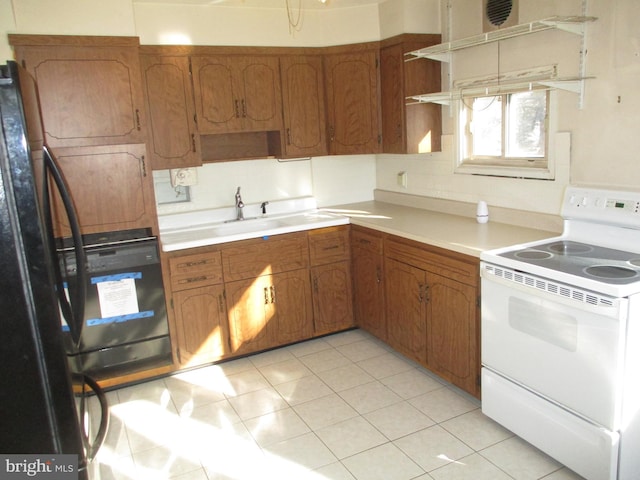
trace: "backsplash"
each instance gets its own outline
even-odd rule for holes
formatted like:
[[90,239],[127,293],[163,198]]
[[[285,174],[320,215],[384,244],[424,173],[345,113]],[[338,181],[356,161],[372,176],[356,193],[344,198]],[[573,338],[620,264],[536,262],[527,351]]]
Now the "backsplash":
[[[197,184],[190,187],[190,200],[186,202],[157,204],[158,215],[214,209],[233,206],[235,193],[238,186],[242,188],[242,198],[246,204],[259,204],[265,201],[271,202],[311,196],[315,198],[319,207],[372,200],[373,192],[376,187],[376,161],[374,155],[359,155],[355,156],[336,156],[297,160],[281,161],[274,159],[266,159],[213,163],[197,167]],[[156,183],[169,181],[169,170],[154,171],[154,179]]]

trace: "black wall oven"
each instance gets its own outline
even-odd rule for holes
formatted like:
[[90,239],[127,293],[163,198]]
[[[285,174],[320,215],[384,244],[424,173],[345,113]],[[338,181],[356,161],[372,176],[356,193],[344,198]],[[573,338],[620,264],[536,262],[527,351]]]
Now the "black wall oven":
[[[89,374],[98,379],[108,376],[115,376],[171,363],[171,351],[163,286],[157,239],[143,229],[83,236],[88,276],[84,277],[85,303],[83,323],[79,340],[75,343],[70,334],[65,335],[65,342],[72,370]],[[77,262],[74,249],[63,244],[58,250],[61,269],[66,278],[65,289],[73,290],[78,288]],[[68,331],[69,327],[63,323],[63,330]]]

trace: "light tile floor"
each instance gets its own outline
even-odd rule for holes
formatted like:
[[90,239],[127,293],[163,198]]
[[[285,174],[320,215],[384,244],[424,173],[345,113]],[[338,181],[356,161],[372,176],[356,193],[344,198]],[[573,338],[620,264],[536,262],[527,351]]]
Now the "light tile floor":
[[95,463],[94,480],[164,479],[219,480],[293,479],[298,480],[577,480],[581,478],[480,413],[479,402],[391,350],[388,346],[361,330],[354,330],[108,392],[111,409],[111,422],[108,435]]

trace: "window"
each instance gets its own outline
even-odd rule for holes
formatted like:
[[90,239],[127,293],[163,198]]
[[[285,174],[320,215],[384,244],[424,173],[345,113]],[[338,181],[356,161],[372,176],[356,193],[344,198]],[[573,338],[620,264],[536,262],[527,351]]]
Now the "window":
[[172,187],[169,172],[168,170],[161,170],[159,171],[153,171],[154,187],[156,201],[157,205],[181,203],[190,202],[191,192],[189,186],[180,186]]
[[535,178],[553,178],[553,174],[549,167],[548,143],[550,91],[546,90],[530,90],[483,96],[464,96],[460,103],[459,130],[459,155],[457,172]]

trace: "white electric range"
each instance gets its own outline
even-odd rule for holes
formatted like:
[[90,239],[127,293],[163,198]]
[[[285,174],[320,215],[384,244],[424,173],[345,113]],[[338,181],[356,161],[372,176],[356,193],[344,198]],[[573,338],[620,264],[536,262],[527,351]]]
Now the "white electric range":
[[640,478],[640,364],[640,193],[568,187],[563,202],[564,231],[557,237],[481,253],[482,305],[482,407],[484,413],[589,480],[628,480]]

